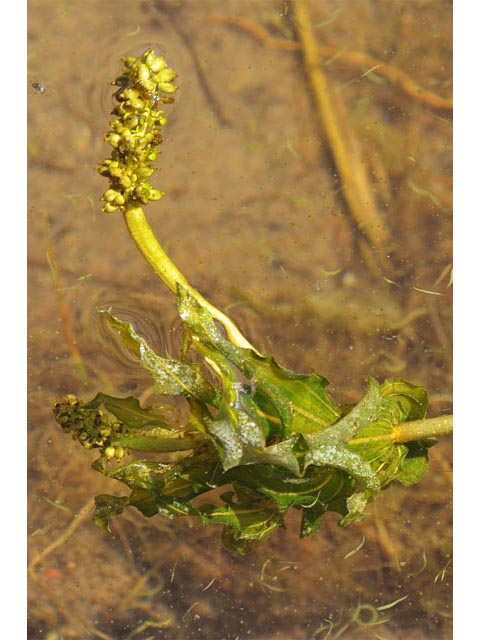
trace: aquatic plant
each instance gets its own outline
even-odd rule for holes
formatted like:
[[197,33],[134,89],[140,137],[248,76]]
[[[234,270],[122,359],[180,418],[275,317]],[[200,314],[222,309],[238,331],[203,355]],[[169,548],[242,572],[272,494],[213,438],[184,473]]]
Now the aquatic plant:
[[[157,354],[131,324],[107,309],[99,310],[107,324],[152,378],[156,394],[166,400],[161,407],[142,407],[135,397],[118,398],[100,392],[87,403],[70,394],[57,401],[52,409],[59,425],[86,449],[96,449],[99,454],[92,468],[129,486],[129,496],[97,495],[95,521],[109,531],[109,520],[131,505],[147,516],[195,516],[205,524],[223,524],[223,542],[228,548],[245,553],[284,525],[284,514],[291,508],[301,511],[301,537],[318,532],[324,512],[338,512],[342,527],[362,517],[366,508],[393,480],[408,486],[420,480],[428,469],[428,449],[434,436],[451,431],[452,416],[426,419],[428,401],[426,389],[399,379],[368,380],[364,397],[354,406],[340,406],[326,392],[328,381],[318,373],[300,374],[288,370],[250,344],[231,319],[206,300],[188,281],[166,254],[149,225],[143,207],[165,195],[150,184],[166,120],[163,107],[173,102],[176,73],[150,48],[139,57],[126,57],[123,72],[115,81],[117,102],[106,138],[112,148],[111,157],[99,164],[99,173],[109,179],[109,187],[102,196],[104,213],[120,213],[138,249],[174,295],[184,331],[177,360]],[[189,413],[183,424],[176,424],[166,399],[180,396],[186,399]],[[137,457],[136,452],[149,453],[149,457]]]

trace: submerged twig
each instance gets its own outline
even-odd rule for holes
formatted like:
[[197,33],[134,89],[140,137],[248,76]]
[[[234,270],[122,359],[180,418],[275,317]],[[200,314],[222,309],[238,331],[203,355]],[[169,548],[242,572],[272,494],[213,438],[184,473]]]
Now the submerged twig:
[[295,24],[300,42],[306,76],[314,99],[319,124],[328,140],[337,169],[343,185],[343,194],[355,223],[367,240],[370,248],[369,262],[372,269],[388,274],[391,270],[387,255],[392,248],[393,242],[392,235],[375,202],[375,196],[367,170],[361,147],[352,131],[343,105],[328,81],[323,69],[323,58],[316,40],[307,5],[305,0],[296,0],[292,5]]
[[[408,76],[403,70],[399,69],[364,52],[346,50],[327,45],[319,45],[318,50],[321,56],[331,61],[335,58],[347,65],[360,69],[368,69],[361,75],[363,76],[375,70],[376,74],[382,76],[407,95],[430,108],[441,111],[452,112],[453,106],[453,99],[443,97],[421,87]],[[301,47],[300,42],[271,36],[265,28],[252,20],[247,18],[232,16],[215,15],[208,18],[209,22],[234,26],[248,33],[266,46],[283,51],[300,51]]]
[[69,525],[58,538],[34,557],[30,563],[28,569],[30,575],[33,579],[37,579],[37,575],[35,570],[36,566],[53,552],[64,544],[74,534],[76,530],[93,510],[93,504],[90,498],[88,500],[72,520]]
[[47,220],[48,246],[46,255],[47,261],[52,273],[63,330],[66,343],[81,382],[85,384],[88,379],[88,375],[76,341],[73,328],[72,313],[65,297],[64,288],[60,272],[58,266],[54,245],[50,235],[50,232]]

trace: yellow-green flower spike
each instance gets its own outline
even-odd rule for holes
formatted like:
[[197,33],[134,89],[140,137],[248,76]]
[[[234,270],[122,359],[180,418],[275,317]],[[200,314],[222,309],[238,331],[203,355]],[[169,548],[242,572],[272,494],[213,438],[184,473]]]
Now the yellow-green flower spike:
[[162,198],[165,193],[152,187],[148,180],[155,170],[152,164],[158,156],[158,148],[162,141],[161,129],[168,121],[159,106],[173,102],[171,95],[179,88],[173,82],[177,74],[167,66],[164,56],[157,56],[152,49],[148,49],[138,58],[132,57],[124,58],[124,73],[116,79],[114,84],[120,87],[114,95],[118,103],[112,112],[113,118],[110,124],[110,130],[104,139],[112,146],[111,157],[100,163],[98,169],[100,174],[109,178],[110,185],[101,198],[104,203],[103,212],[110,213],[116,211],[125,212],[128,205],[143,205]]

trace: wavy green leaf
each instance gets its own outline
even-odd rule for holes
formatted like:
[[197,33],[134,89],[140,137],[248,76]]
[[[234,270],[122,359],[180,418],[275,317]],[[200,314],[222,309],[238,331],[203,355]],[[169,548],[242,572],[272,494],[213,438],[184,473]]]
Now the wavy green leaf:
[[131,429],[138,429],[149,425],[156,426],[169,427],[168,414],[169,408],[165,407],[161,409],[142,408],[137,398],[131,396],[124,398],[119,398],[99,392],[95,398],[85,405],[85,408],[96,408],[102,404],[107,410],[119,420],[123,422]]
[[111,530],[109,524],[111,518],[121,514],[128,503],[128,497],[118,497],[106,494],[102,494],[95,497],[95,503],[96,507],[94,515],[94,521],[99,527],[111,533]]
[[130,434],[115,437],[112,441],[113,446],[121,446],[125,448],[137,451],[153,453],[167,453],[185,451],[197,448],[203,444],[206,440],[201,436],[197,436],[193,434],[186,436],[180,431],[176,437],[171,436],[175,431],[157,428],[147,431],[137,432]]
[[179,313],[194,340],[195,345],[201,344],[203,349],[207,349],[209,357],[215,361],[217,353],[235,365],[250,382],[254,391],[266,398],[274,409],[273,421],[280,419],[283,431],[282,436],[287,436],[293,433],[311,433],[327,427],[337,420],[342,414],[324,390],[328,383],[325,377],[315,374],[298,374],[280,367],[272,357],[263,357],[250,350],[239,348],[224,338],[209,312],[199,304],[190,293],[179,285],[177,299]]
[[405,421],[421,419],[425,416],[428,404],[428,397],[426,391],[421,387],[399,380],[387,380],[381,385],[371,382],[380,391],[380,403],[371,413],[372,419],[358,430],[350,444],[349,448],[368,461],[383,487],[395,479],[406,484],[410,484],[421,479],[428,469],[428,456],[427,447],[419,442],[410,443],[399,445],[394,443],[393,434],[394,426]]
[[177,395],[192,396],[206,402],[213,402],[215,398],[215,391],[202,375],[199,365],[160,357],[153,351],[144,338],[137,334],[130,323],[123,321],[116,317],[109,311],[102,310],[100,312],[105,318],[110,327],[120,336],[126,349],[139,360],[141,365],[152,377],[154,381],[155,391],[159,394],[173,396]]

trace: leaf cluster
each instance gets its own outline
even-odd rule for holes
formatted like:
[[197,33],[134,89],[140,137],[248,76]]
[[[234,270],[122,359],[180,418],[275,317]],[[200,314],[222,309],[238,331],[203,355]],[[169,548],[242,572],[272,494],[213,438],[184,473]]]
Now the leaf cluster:
[[[162,357],[127,322],[104,310],[105,321],[153,379],[155,391],[166,403],[159,408],[142,408],[134,397],[116,398],[100,393],[87,405],[70,395],[54,404],[56,422],[85,448],[99,450],[100,456],[92,465],[98,471],[125,484],[131,492],[125,497],[102,495],[96,497],[95,522],[108,530],[110,519],[131,505],[148,517],[159,515],[169,518],[192,515],[205,524],[223,524],[222,540],[226,547],[245,554],[283,525],[286,512],[290,509],[301,511],[301,537],[318,532],[323,514],[328,511],[339,513],[342,527],[362,517],[368,504],[394,480],[409,485],[421,479],[428,467],[427,442],[395,443],[393,427],[406,421],[423,419],[427,409],[427,395],[425,389],[400,380],[388,380],[381,384],[370,378],[363,398],[353,407],[338,406],[326,392],[328,381],[318,373],[298,374],[281,367],[274,359],[234,345],[208,311],[180,284],[177,293],[177,307],[184,326],[183,341],[178,359]],[[184,424],[176,425],[167,400],[177,396],[184,397],[188,411]]]

